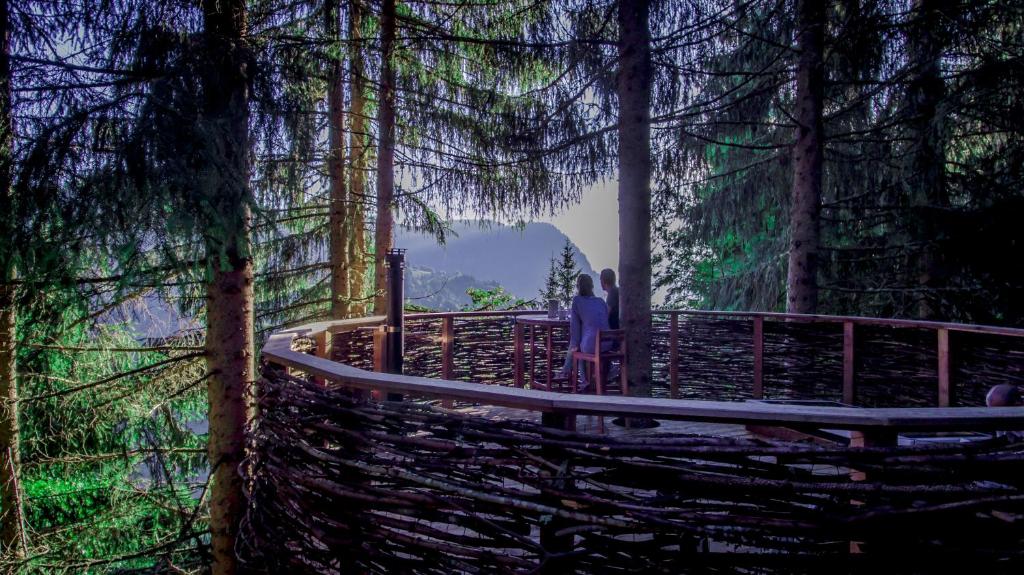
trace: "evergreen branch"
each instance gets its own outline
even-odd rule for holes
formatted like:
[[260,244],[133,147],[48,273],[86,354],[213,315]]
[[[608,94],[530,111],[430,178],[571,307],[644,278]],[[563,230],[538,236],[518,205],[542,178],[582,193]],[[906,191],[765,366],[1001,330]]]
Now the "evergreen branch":
[[113,375],[102,379],[65,389],[21,399],[20,402],[25,403],[29,403],[36,402],[55,397],[67,395],[76,393],[128,377],[145,373],[160,367],[182,361],[189,361],[206,355],[206,352],[195,352],[179,356],[173,357],[156,363]]

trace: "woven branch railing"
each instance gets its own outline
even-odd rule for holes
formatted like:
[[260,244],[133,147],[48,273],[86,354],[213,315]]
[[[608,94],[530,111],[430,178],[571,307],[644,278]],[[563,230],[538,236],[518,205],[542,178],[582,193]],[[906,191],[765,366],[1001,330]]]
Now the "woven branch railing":
[[[941,406],[980,406],[989,387],[1002,383],[1024,384],[1024,329],[903,320],[742,312],[658,311],[653,316],[654,395],[658,397],[723,400],[770,399],[827,400],[868,407]],[[405,374],[505,385],[515,384],[515,316],[526,312],[407,314]],[[358,320],[359,328],[342,328],[332,333],[322,356],[369,370],[374,365],[373,320]],[[536,380],[545,380],[547,333],[539,329],[527,343],[522,369]],[[566,347],[567,335],[564,329],[554,329],[552,347],[558,354]]]
[[267,367],[258,386],[258,414],[250,433],[250,459],[244,464],[250,498],[239,550],[250,568],[263,573],[526,573],[727,572],[794,573],[865,567],[879,572],[926,572],[968,564],[972,573],[1019,572],[1024,560],[1024,445],[1003,438],[977,443],[935,447],[850,449],[803,444],[672,435],[628,439],[581,434],[522,421],[494,421],[413,403],[363,402],[342,388],[328,387]]

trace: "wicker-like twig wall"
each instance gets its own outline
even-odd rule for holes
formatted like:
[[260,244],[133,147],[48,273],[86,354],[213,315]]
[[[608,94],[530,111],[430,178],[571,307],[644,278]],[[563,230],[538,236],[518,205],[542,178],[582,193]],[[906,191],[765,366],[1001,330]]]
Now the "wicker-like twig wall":
[[[856,404],[871,407],[935,406],[938,402],[936,330],[858,324],[854,341]],[[751,317],[679,315],[677,362],[680,399],[742,400],[752,398],[754,363],[753,323]],[[838,400],[842,399],[843,363],[843,327],[841,322],[812,322],[764,321],[764,394],[767,399]],[[984,395],[991,386],[1000,383],[1024,384],[1024,337],[958,332],[950,332],[951,372],[956,406],[984,405]],[[513,318],[509,316],[454,317],[453,379],[501,385],[513,385]],[[440,377],[442,319],[410,317],[406,322],[405,374]],[[333,359],[360,367],[371,368],[373,353],[370,328],[335,334]],[[669,396],[670,329],[668,313],[654,315],[654,396]],[[536,380],[546,381],[546,329],[538,328],[531,348],[527,328],[525,370],[533,369]],[[567,338],[566,329],[555,328],[552,359],[555,371],[562,365]]]
[[[345,393],[267,370],[259,384],[259,414],[251,433],[251,459],[245,464],[251,493],[240,551],[254,570],[270,573],[476,573],[765,572],[790,573],[842,569],[878,559],[885,572],[928,572],[930,567],[970,562],[972,572],[1015,572],[1024,556],[1024,446],[1002,439],[976,444],[926,448],[858,449],[675,435],[627,439],[579,434],[520,421],[493,421],[415,404],[357,403]],[[867,480],[852,481],[851,469],[867,474]],[[862,552],[851,556],[851,543]]]

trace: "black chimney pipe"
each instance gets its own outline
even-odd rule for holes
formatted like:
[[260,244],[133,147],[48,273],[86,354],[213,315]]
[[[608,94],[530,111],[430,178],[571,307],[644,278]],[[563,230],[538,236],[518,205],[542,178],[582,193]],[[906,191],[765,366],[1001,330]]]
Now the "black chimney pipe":
[[[386,330],[384,352],[384,373],[403,374],[404,336],[404,283],[405,249],[390,249],[386,255],[386,265],[388,269],[388,302],[386,320]],[[388,401],[402,401],[402,394],[388,394]]]

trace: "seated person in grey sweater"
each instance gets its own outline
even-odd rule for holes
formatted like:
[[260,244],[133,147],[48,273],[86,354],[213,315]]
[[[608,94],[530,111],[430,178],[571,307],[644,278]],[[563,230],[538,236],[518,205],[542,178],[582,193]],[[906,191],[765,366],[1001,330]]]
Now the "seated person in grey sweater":
[[[580,274],[577,279],[577,288],[578,294],[572,299],[570,321],[570,342],[563,367],[558,376],[560,380],[568,377],[572,366],[572,352],[578,350],[588,353],[594,353],[597,331],[609,331],[609,313],[607,305],[601,298],[595,296],[593,278],[587,274]],[[610,340],[601,343],[602,351],[609,351],[611,344]],[[587,386],[584,372],[582,389]]]

